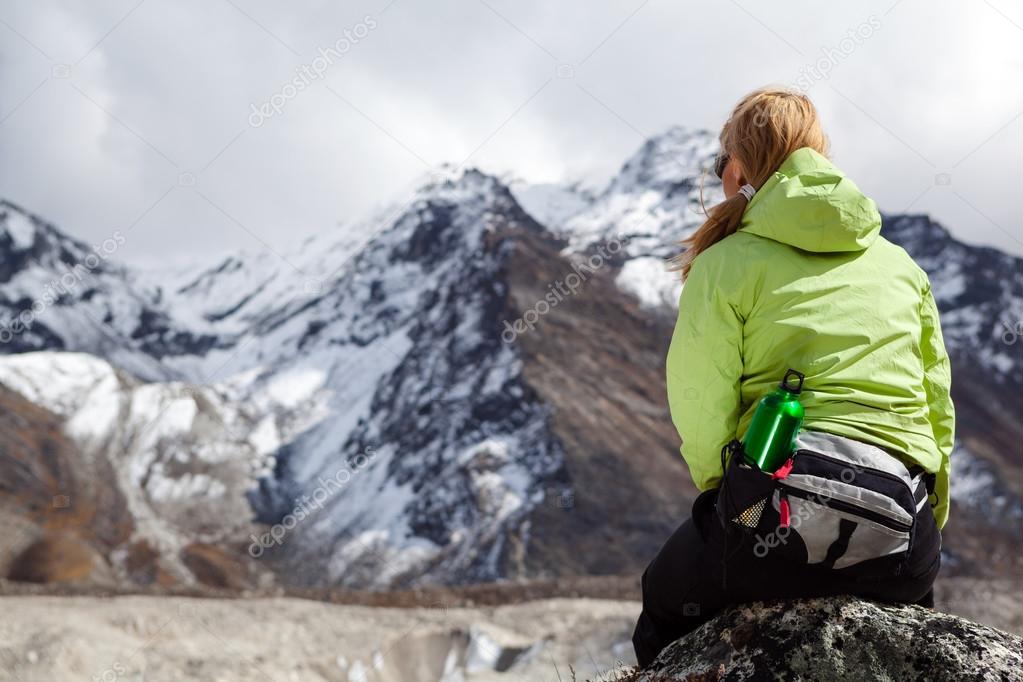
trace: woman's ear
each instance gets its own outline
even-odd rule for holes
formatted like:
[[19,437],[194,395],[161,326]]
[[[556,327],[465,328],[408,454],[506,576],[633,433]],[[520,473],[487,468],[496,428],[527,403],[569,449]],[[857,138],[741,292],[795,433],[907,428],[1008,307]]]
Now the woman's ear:
[[722,179],[723,188],[726,198],[730,198],[736,194],[741,186],[746,183],[744,172],[738,159],[731,157],[725,168]]
[[731,170],[734,174],[734,181],[737,187],[740,187],[748,182],[743,168],[741,162],[737,159],[733,159],[731,165]]

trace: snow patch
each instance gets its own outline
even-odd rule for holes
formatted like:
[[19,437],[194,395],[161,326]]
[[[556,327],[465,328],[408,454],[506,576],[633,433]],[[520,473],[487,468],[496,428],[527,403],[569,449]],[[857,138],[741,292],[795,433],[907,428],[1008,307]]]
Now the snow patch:
[[679,273],[667,270],[667,261],[659,258],[649,257],[638,257],[625,262],[615,281],[619,288],[637,298],[643,306],[653,308],[664,306],[676,306],[682,287]]
[[27,250],[34,245],[36,236],[36,230],[29,217],[21,213],[17,213],[11,212],[6,215],[6,220],[2,226],[10,237],[14,247],[15,251],[22,251]]

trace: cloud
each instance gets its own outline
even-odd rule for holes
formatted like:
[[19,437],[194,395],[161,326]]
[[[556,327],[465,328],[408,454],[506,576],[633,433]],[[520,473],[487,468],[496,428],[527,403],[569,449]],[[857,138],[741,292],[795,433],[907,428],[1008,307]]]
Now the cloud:
[[[499,0],[272,3],[268,0],[121,1],[83,4],[68,2],[20,3],[0,11],[0,71],[5,95],[0,104],[0,193],[42,213],[81,238],[97,242],[118,229],[128,236],[124,257],[142,263],[207,261],[227,251],[269,248],[284,253],[298,237],[356,219],[381,202],[399,198],[423,173],[447,161],[540,181],[606,180],[644,138],[676,123],[715,130],[742,93],[765,83],[792,83],[826,55],[842,49],[826,77],[814,79],[808,91],[822,111],[837,163],[887,211],[931,212],[961,238],[1023,253],[1011,179],[1020,176],[1023,98],[1006,84],[1018,81],[1023,62],[1017,53],[1023,14],[1005,2],[935,6],[912,0],[823,7],[806,1],[768,9],[754,3],[569,2],[528,5]],[[310,68],[319,74],[259,127],[250,126],[251,108],[267,102]],[[873,16],[878,28],[849,51],[842,40]],[[323,68],[322,53],[333,46],[339,55]],[[951,185],[935,183],[939,173],[951,178]],[[369,17],[375,27],[354,33]]]

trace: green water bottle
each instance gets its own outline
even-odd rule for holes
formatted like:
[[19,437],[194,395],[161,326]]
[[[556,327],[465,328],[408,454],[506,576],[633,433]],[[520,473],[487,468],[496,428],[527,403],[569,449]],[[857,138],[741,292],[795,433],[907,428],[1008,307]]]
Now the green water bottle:
[[794,369],[788,369],[777,389],[766,395],[761,399],[755,411],[742,443],[744,457],[749,464],[767,472],[774,472],[786,461],[793,451],[796,437],[801,427],[805,411],[799,401],[799,397],[805,376]]

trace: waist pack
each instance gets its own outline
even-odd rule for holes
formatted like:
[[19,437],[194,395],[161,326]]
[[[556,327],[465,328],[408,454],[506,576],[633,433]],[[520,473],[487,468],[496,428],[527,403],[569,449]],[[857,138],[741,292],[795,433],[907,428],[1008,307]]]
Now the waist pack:
[[935,477],[916,467],[912,471],[885,449],[844,437],[817,431],[800,431],[794,452],[787,462],[775,472],[765,472],[744,462],[739,441],[733,440],[722,450],[722,461],[731,452],[717,500],[717,514],[726,531],[743,531],[757,558],[774,558],[827,568],[866,578],[900,573],[913,545],[918,513],[927,503]]

